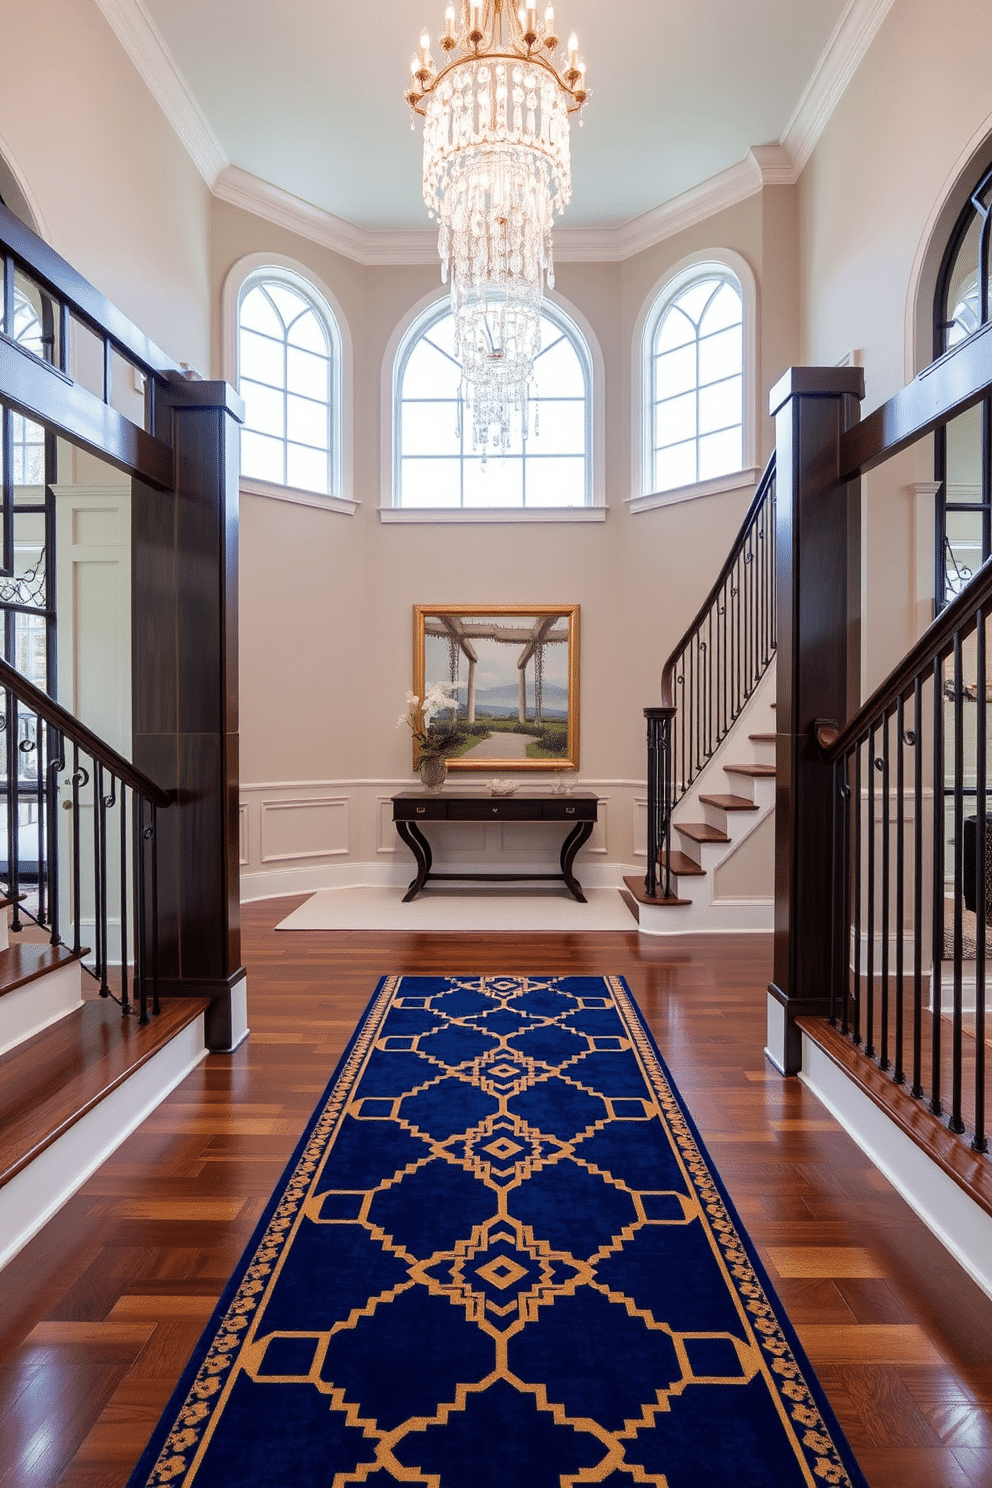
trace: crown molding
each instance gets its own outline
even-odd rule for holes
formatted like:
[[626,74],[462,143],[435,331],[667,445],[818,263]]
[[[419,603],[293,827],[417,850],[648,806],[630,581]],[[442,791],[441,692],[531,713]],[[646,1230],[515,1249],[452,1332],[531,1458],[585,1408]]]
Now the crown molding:
[[352,224],[236,166],[226,165],[212,188],[215,197],[364,265],[427,263],[437,265],[437,230],[370,231]]
[[[836,106],[895,0],[849,0],[779,142],[751,147],[741,161],[669,201],[616,227],[556,229],[555,256],[561,262],[620,262],[650,248],[743,201],[769,185],[793,185],[797,181]],[[215,197],[364,265],[437,264],[436,232],[430,229],[382,230],[360,228],[230,163],[141,0],[95,0]]]
[[183,145],[207,185],[212,189],[219,174],[228,164],[227,156],[177,66],[165,42],[141,0],[96,0],[97,5]]
[[798,179],[840,99],[891,8],[895,0],[849,0],[781,138],[781,142],[793,160],[794,179]]

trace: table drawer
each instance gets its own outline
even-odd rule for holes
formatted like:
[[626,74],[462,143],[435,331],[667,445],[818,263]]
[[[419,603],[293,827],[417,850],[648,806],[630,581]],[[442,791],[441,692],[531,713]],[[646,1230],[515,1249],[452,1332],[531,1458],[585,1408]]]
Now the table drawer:
[[542,815],[541,802],[530,799],[497,798],[481,799],[463,799],[451,798],[448,802],[448,818],[454,820],[540,820]]
[[412,820],[416,821],[443,820],[448,818],[448,800],[437,798],[421,799],[413,798],[408,799],[397,798],[393,799],[393,821]]
[[563,799],[543,802],[543,815],[544,819],[565,820],[597,820],[598,801],[586,799],[575,800]]

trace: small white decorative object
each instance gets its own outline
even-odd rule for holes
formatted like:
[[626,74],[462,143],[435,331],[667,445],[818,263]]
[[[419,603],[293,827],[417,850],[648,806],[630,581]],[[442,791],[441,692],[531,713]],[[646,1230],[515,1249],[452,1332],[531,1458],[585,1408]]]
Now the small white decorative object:
[[491,779],[489,783],[490,794],[496,796],[510,796],[518,789],[519,782],[512,779]]
[[551,788],[551,793],[555,795],[571,795],[576,788],[578,777],[577,772],[573,770],[566,770],[558,773],[554,783]]

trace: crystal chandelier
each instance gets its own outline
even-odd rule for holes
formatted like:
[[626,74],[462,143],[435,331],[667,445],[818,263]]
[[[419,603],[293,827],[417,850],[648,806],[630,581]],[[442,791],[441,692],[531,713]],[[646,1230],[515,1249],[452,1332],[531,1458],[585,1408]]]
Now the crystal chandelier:
[[424,119],[423,191],[431,216],[438,217],[442,280],[450,278],[456,354],[462,366],[462,394],[470,409],[475,447],[508,446],[511,417],[518,414],[526,434],[528,391],[540,342],[540,311],[543,282],[553,286],[552,221],[570,199],[569,115],[581,109],[586,99],[585,71],[574,32],[558,65],[552,57],[558,43],[551,3],[540,26],[534,4],[515,9],[504,0],[462,0],[446,5],[444,33],[438,38],[446,60],[436,72],[428,31],[421,34],[419,54],[414,54],[406,100]]

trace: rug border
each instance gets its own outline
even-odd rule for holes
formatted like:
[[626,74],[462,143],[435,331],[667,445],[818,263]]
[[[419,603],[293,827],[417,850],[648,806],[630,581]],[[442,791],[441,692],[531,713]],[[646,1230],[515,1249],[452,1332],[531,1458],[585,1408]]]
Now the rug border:
[[[811,1362],[762,1261],[626,978],[622,974],[517,972],[505,976],[561,981],[587,977],[609,985],[624,1023],[640,1032],[649,1053],[657,1062],[667,1101],[680,1116],[730,1223],[735,1241],[742,1251],[769,1308],[775,1328],[787,1344],[800,1379],[823,1423],[851,1488],[870,1488]],[[406,972],[381,976],[278,1179],[263,1212],[242,1251],[212,1313],[206,1323],[142,1453],[128,1479],[126,1488],[153,1488],[150,1476],[189,1396],[221,1325],[245,1280],[250,1262],[260,1247],[319,1122],[357,1047],[371,1024],[379,1002],[381,1015],[389,1009],[396,986],[408,979],[459,980],[500,974],[479,972],[435,974]],[[718,1236],[711,1212],[705,1218],[740,1304],[744,1306],[739,1277],[735,1277],[725,1241]],[[705,1210],[699,1183],[691,1171],[674,1125],[668,1129],[691,1186]],[[663,1093],[658,1087],[642,1048],[636,1054],[659,1102]],[[752,1313],[751,1332],[761,1341]],[[839,1480],[822,1475],[824,1484]],[[783,1391],[778,1388],[779,1404],[783,1404]]]
[[305,1125],[302,1134],[280,1173],[263,1212],[238,1258],[215,1306],[199,1335],[177,1383],[161,1413],[150,1438],[127,1481],[125,1488],[144,1488],[169,1436],[174,1429],[179,1412],[189,1395],[208,1352],[210,1340],[215,1337],[243,1282],[249,1258],[257,1251],[285,1194],[289,1179],[298,1166],[312,1137],[314,1129],[367,1026],[387,984],[402,980],[403,973],[381,976]]

